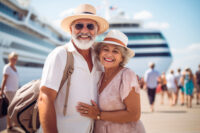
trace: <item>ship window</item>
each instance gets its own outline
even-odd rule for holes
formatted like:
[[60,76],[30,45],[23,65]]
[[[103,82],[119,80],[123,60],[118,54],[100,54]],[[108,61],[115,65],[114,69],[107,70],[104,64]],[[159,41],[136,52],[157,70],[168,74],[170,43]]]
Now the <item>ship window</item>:
[[157,39],[164,39],[164,38],[161,33],[124,33],[128,36],[129,40],[142,40]]
[[110,24],[109,27],[112,28],[117,28],[124,27],[122,28],[127,27],[139,27],[140,25],[136,23],[134,24],[135,23],[128,24],[130,23],[126,23],[124,24]]
[[0,2],[0,11],[13,18],[17,20],[19,20],[18,16],[18,12],[15,11],[11,9],[7,6]]
[[[40,68],[41,68],[45,65],[41,63],[38,63],[30,62],[19,60],[18,59],[16,66],[30,67],[32,67],[37,68],[35,67]],[[4,58],[4,63],[7,64],[9,62],[7,58]]]
[[98,35],[96,38],[97,43],[98,42],[103,41],[103,40],[105,36],[105,34],[100,34],[102,35]]
[[24,51],[29,52],[35,54],[39,55],[38,54],[45,56],[47,56],[49,52],[47,52],[34,48],[23,45],[19,43],[13,42],[11,44],[11,48],[12,48]]
[[2,31],[6,33],[11,35],[16,36],[30,42],[34,43],[34,44],[42,46],[46,48],[54,49],[56,46],[43,40],[36,37],[27,33],[21,31],[5,24],[0,22],[0,31]]
[[[161,33],[125,33],[128,37],[129,41],[132,40],[145,40],[160,39],[164,39],[164,38]],[[104,32],[104,34],[97,36],[96,41],[98,41],[98,42],[103,40],[106,34]]]

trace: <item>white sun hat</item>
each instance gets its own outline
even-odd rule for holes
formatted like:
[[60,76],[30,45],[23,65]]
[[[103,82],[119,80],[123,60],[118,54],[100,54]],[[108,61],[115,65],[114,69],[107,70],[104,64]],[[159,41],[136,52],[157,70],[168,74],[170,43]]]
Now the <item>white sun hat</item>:
[[75,10],[73,15],[71,16],[69,16],[63,19],[61,23],[61,26],[64,31],[71,33],[70,28],[71,24],[76,20],[81,19],[90,19],[96,21],[98,26],[98,35],[105,32],[109,27],[109,25],[108,21],[101,17],[96,15],[96,11],[95,7],[91,6],[93,5],[85,4],[81,4],[83,5],[78,6]]
[[97,42],[97,46],[99,44],[111,44],[120,46],[126,48],[128,52],[128,56],[131,57],[133,57],[135,54],[133,50],[127,47],[128,41],[128,37],[123,33],[118,30],[110,30],[105,37],[104,40],[98,43]]

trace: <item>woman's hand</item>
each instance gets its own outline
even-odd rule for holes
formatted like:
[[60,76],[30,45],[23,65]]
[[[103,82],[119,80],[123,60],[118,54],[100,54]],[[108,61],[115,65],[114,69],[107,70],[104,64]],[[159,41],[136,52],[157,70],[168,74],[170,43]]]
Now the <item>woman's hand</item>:
[[87,104],[85,103],[79,102],[77,107],[77,111],[83,116],[91,118],[96,120],[98,115],[100,115],[100,111],[96,103],[94,102],[96,101],[91,100],[92,105]]

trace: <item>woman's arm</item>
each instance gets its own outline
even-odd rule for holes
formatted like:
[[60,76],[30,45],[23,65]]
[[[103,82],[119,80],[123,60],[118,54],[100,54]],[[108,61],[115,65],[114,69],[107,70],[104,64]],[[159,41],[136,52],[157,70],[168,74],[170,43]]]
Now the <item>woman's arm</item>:
[[3,76],[1,87],[0,95],[4,94],[3,93],[3,91],[5,87],[5,85],[7,81],[8,76],[9,75],[5,74]]
[[130,92],[128,96],[124,99],[124,104],[126,105],[126,109],[125,110],[109,111],[104,111],[100,112],[96,104],[92,103],[93,104],[92,106],[87,104],[83,103],[80,102],[78,106],[77,107],[77,111],[80,112],[81,115],[95,119],[97,119],[97,115],[100,114],[100,118],[101,120],[114,122],[121,123],[130,122],[134,122],[140,119],[141,112],[140,103],[140,96],[139,94],[135,92],[135,88],[133,86],[133,88]]
[[57,133],[58,131],[57,132],[57,127],[56,114],[54,104],[57,94],[57,92],[55,90],[48,88],[44,86],[42,86],[40,90],[40,92],[38,102],[39,113],[40,121],[42,128],[44,133]]

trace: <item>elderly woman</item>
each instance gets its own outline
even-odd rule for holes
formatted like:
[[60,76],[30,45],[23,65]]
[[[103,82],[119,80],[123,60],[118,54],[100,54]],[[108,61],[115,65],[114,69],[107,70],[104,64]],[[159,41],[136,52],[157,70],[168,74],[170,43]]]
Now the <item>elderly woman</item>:
[[141,111],[140,106],[140,97],[139,90],[140,92],[138,81],[136,75],[133,71],[128,68],[124,67],[125,65],[132,56],[134,56],[134,52],[131,49],[127,48],[128,39],[126,35],[119,31],[111,30],[102,42],[96,44],[95,49],[100,61],[104,67],[105,71],[102,75],[98,85],[99,90],[98,91],[98,105],[93,101],[91,101],[92,105],[90,105],[80,102],[77,107],[77,110],[81,115],[92,118],[96,120],[95,124],[94,133],[141,133],[145,132],[143,125],[140,120]]
[[[2,80],[1,89],[0,95],[3,95],[4,92],[6,96],[9,102],[9,104],[12,100],[18,88],[19,84],[19,78],[16,67],[15,66],[17,62],[18,56],[15,52],[11,52],[13,53],[10,53],[8,57],[9,63],[4,66],[3,72],[3,76]],[[7,125],[8,129],[11,129],[12,127],[9,117],[7,115]]]

